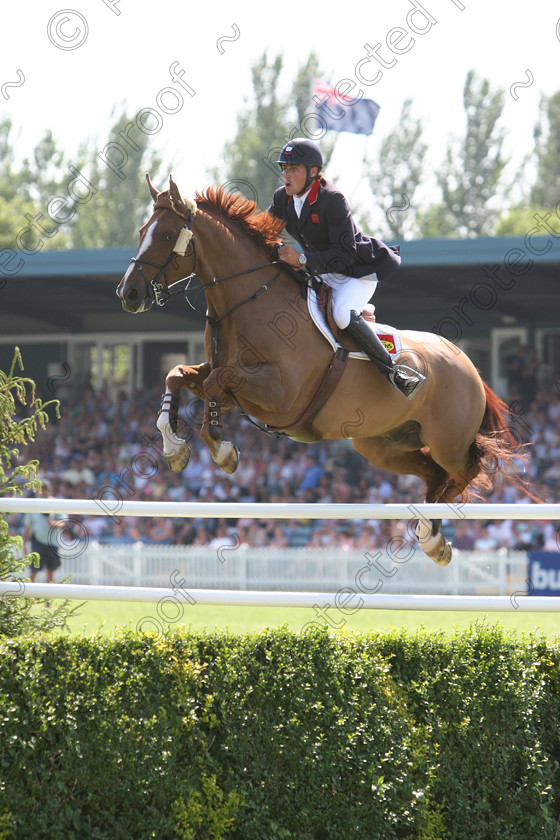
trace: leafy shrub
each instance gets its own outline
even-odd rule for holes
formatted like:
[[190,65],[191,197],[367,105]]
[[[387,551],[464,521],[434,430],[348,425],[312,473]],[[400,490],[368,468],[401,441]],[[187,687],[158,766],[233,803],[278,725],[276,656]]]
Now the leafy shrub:
[[[11,370],[7,373],[0,370],[0,581],[17,579],[23,592],[27,563],[39,564],[39,556],[35,553],[21,557],[23,542],[21,537],[10,534],[7,515],[1,513],[1,497],[20,495],[25,491],[35,491],[41,489],[41,482],[38,477],[39,462],[35,459],[26,462],[20,459],[20,447],[34,440],[38,431],[44,429],[49,417],[47,409],[54,409],[58,416],[59,404],[56,399],[45,403],[36,395],[35,383],[30,379],[19,375],[16,369],[23,370],[23,364],[19,348],[15,347]],[[44,632],[65,626],[68,618],[78,607],[70,608],[68,601],[59,602],[54,609],[46,609],[46,599],[38,599],[35,604],[29,599],[9,594],[0,597],[0,636],[13,636],[40,631]]]
[[520,640],[482,625],[450,638],[417,634],[334,636],[323,630],[299,635],[283,628],[246,636],[176,632],[159,637],[128,632],[116,638],[7,639],[0,646],[0,838],[49,838],[223,840],[316,840],[320,838],[436,840],[553,837],[558,816],[560,781],[560,650],[533,636]]

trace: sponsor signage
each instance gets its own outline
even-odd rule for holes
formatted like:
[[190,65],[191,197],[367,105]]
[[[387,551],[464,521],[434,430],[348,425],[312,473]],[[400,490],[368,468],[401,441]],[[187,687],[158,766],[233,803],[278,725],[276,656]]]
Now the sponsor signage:
[[529,557],[529,595],[542,596],[560,596],[560,553],[546,552],[530,552]]

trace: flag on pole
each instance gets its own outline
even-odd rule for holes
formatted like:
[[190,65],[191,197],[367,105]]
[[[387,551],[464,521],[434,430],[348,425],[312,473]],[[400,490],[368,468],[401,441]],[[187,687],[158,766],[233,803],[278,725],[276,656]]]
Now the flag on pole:
[[327,130],[368,135],[372,133],[380,107],[374,100],[361,98],[357,99],[336,92],[333,86],[319,79],[315,79],[313,89],[313,99],[319,120]]

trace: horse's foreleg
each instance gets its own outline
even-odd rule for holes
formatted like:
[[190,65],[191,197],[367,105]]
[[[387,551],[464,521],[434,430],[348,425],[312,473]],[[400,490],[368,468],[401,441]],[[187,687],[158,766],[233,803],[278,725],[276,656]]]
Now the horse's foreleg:
[[234,443],[222,439],[221,413],[222,411],[221,400],[216,394],[205,401],[203,424],[200,431],[200,436],[209,448],[212,459],[223,471],[229,474],[235,472],[239,464],[240,452]]
[[206,362],[195,366],[178,365],[169,372],[166,378],[166,390],[163,396],[161,408],[156,425],[162,435],[164,452],[170,469],[175,472],[180,472],[186,468],[190,460],[191,452],[186,441],[177,435],[178,427],[178,411],[181,388],[188,389],[198,396],[204,399],[203,383],[210,371],[210,365]]
[[215,367],[204,382],[205,402],[204,422],[200,434],[209,447],[213,460],[225,471],[232,474],[237,468],[239,461],[239,451],[233,443],[222,439],[221,415],[223,410],[228,410],[235,405],[230,395],[242,396],[245,406],[249,403],[261,408],[265,407],[267,411],[281,417],[283,412],[290,409],[291,403],[300,394],[300,387],[287,386],[286,377],[277,365],[269,363],[259,364],[253,369],[227,365]]
[[211,370],[211,366],[207,361],[198,365],[178,365],[169,372],[166,378],[166,388],[173,392],[178,392],[182,389],[187,389],[203,401],[205,397],[203,385]]
[[[239,464],[239,450],[235,444],[222,438],[222,427],[223,395],[225,390],[236,390],[238,376],[234,368],[224,368],[218,367],[210,374],[204,384],[204,415],[200,436],[209,448],[212,458],[217,465],[228,474],[235,472]],[[226,394],[227,410],[234,404]]]
[[157,420],[156,425],[162,436],[164,453],[169,467],[173,472],[180,472],[186,468],[190,460],[191,451],[185,440],[177,436],[177,414],[180,395],[180,391],[173,392],[167,387],[162,399],[162,405]]

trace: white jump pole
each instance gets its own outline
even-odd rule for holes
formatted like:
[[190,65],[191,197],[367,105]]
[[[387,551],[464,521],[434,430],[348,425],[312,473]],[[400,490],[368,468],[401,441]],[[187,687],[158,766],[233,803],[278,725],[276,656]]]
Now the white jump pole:
[[449,503],[389,504],[243,503],[218,503],[127,501],[117,497],[85,499],[2,498],[0,500],[0,514],[34,512],[53,513],[69,515],[104,515],[116,518],[129,517],[210,518],[291,519],[295,520],[326,519],[398,520],[435,519],[461,520],[472,519],[488,520],[492,519],[539,520],[560,520],[560,504],[475,504]]
[[311,592],[253,591],[199,589],[180,590],[169,588],[32,583],[13,581],[0,583],[0,597],[31,597],[53,599],[154,602],[190,605],[263,606],[317,608],[323,610],[330,608],[349,614],[360,609],[495,612],[560,612],[560,597],[536,596],[483,596],[388,594],[365,594],[344,589],[337,593]]

